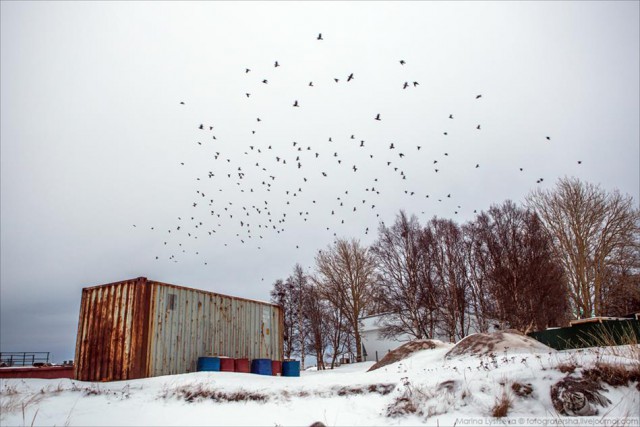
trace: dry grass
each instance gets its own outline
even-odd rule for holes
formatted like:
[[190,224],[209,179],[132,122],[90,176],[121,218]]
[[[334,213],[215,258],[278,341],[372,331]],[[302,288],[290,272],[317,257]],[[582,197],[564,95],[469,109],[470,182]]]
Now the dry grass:
[[386,416],[394,418],[396,417],[419,413],[418,407],[412,398],[408,396],[403,395],[398,397],[387,407]]
[[509,410],[512,406],[513,400],[509,394],[503,389],[502,395],[498,398],[497,398],[495,403],[491,410],[491,414],[493,417],[500,418],[507,416]]
[[159,396],[164,399],[175,396],[188,402],[210,399],[216,402],[266,402],[279,397],[288,400],[292,397],[304,398],[313,397],[319,397],[328,398],[336,396],[348,396],[372,394],[388,395],[395,389],[396,385],[392,383],[380,383],[360,386],[350,386],[334,387],[329,390],[320,390],[314,391],[302,390],[296,391],[286,390],[282,390],[279,394],[275,393],[266,394],[244,390],[242,389],[229,392],[212,389],[204,384],[197,384],[181,386],[171,390],[165,386]]
[[565,373],[571,374],[571,373],[575,372],[575,371],[577,367],[575,363],[567,362],[566,363],[562,363],[556,366],[556,367],[560,372]]
[[597,362],[593,368],[583,370],[583,377],[587,378],[594,381],[601,381],[611,386],[627,386],[631,383],[636,382],[636,387],[640,392],[640,365],[627,366],[619,364]]
[[[23,416],[23,424],[26,424],[26,412],[31,406],[36,404],[43,400],[45,396],[42,392],[31,393],[23,396],[18,392],[0,398],[0,415],[3,415],[15,412],[21,411]],[[34,421],[38,411],[36,409],[32,422]]]
[[210,399],[216,402],[246,402],[250,401],[257,402],[265,402],[269,399],[268,395],[260,393],[242,390],[231,392],[220,391],[213,389],[206,388],[202,383],[194,386],[185,386],[179,387],[174,390],[173,394],[188,402],[192,402],[198,400]]
[[581,339],[581,343],[586,347],[591,347],[593,342],[599,348],[607,349],[605,353],[615,356],[627,358],[640,362],[640,344],[634,330],[631,326],[623,328],[620,332],[610,330],[601,325],[596,332],[588,333],[588,339]]
[[395,388],[395,384],[372,384],[368,386],[354,387],[341,387],[337,389],[336,394],[339,396],[352,395],[369,394],[374,393],[382,395],[386,395],[390,393]]
[[415,414],[421,416],[425,414],[420,407],[425,405],[424,404],[431,396],[419,388],[412,386],[407,376],[401,380],[403,380],[404,389],[401,395],[395,398],[393,402],[387,406],[386,416],[394,418],[411,414]]
[[524,384],[518,382],[514,382],[511,386],[511,390],[518,396],[523,398],[527,398],[530,397],[533,392],[533,388],[531,384],[530,383]]

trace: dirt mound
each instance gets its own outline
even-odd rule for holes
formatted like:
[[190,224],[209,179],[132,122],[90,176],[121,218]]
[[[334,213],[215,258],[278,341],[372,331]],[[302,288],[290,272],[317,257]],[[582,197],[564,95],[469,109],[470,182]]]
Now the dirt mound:
[[414,340],[404,344],[388,353],[379,361],[370,367],[370,369],[366,372],[372,371],[393,363],[397,362],[406,358],[415,352],[422,350],[440,348],[444,347],[444,343],[438,340],[428,340],[422,339],[420,340]]
[[457,356],[472,355],[487,355],[491,353],[503,352],[509,350],[525,350],[535,352],[551,352],[556,351],[549,347],[523,334],[516,330],[507,330],[490,333],[480,333],[467,336],[457,343],[445,356],[446,360]]

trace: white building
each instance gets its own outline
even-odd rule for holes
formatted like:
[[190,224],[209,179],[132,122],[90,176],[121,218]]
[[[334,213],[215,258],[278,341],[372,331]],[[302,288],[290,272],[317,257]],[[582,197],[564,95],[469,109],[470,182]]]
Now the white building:
[[378,361],[390,351],[411,340],[412,337],[406,334],[399,335],[392,339],[382,337],[380,332],[383,326],[383,315],[374,315],[361,318],[360,323],[361,328],[360,333],[363,350],[363,361]]
[[[383,338],[381,332],[385,321],[388,322],[393,319],[393,314],[387,313],[364,317],[360,319],[360,333],[363,350],[363,361],[378,361],[388,353],[403,344],[413,339],[413,337],[407,334],[400,334],[392,338]],[[478,328],[476,327],[475,316],[471,313],[469,316],[469,335],[479,332]],[[437,339],[445,342],[449,342],[449,337],[436,326],[436,333],[433,339]],[[495,322],[490,322],[488,332],[493,332],[500,329],[499,325]]]

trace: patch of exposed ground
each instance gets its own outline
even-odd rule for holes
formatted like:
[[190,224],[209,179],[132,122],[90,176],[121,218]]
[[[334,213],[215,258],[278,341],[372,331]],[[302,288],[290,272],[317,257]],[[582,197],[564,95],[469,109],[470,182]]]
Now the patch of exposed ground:
[[420,339],[422,340],[414,340],[404,344],[388,353],[380,360],[372,366],[371,366],[367,372],[373,371],[380,368],[402,360],[408,357],[415,352],[423,350],[441,348],[445,346],[446,344],[438,340]]
[[481,356],[510,350],[526,350],[536,352],[555,352],[555,350],[515,330],[507,330],[490,333],[480,333],[467,336],[456,344],[445,356],[446,360],[458,356],[472,355]]

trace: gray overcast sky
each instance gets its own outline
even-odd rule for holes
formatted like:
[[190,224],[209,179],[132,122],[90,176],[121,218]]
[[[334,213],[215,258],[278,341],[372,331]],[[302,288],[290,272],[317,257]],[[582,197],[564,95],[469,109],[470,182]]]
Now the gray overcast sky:
[[81,288],[140,276],[232,295],[266,300],[273,281],[288,276],[296,262],[312,268],[315,254],[338,237],[358,237],[364,245],[373,242],[379,221],[391,223],[400,208],[418,216],[423,223],[435,215],[463,222],[473,218],[473,213],[510,198],[518,203],[535,186],[551,187],[562,176],[574,176],[639,198],[639,2],[195,2],[1,2],[1,328],[1,351],[52,351],[56,362],[73,357]]

